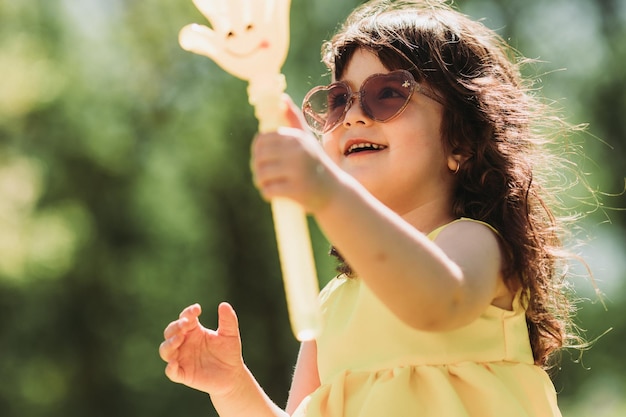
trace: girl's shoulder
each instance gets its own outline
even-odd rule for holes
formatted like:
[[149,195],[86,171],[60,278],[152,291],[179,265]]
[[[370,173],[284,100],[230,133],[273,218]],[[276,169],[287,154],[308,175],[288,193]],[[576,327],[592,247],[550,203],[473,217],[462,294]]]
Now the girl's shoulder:
[[469,251],[470,262],[483,263],[488,256],[500,258],[500,271],[498,275],[498,287],[491,304],[504,310],[512,311],[516,310],[515,298],[519,297],[521,288],[520,281],[517,275],[511,275],[507,281],[503,275],[506,268],[506,264],[511,256],[503,244],[502,236],[496,228],[486,222],[468,218],[459,218],[434,230],[427,236],[433,241],[441,234],[440,241],[452,242]]

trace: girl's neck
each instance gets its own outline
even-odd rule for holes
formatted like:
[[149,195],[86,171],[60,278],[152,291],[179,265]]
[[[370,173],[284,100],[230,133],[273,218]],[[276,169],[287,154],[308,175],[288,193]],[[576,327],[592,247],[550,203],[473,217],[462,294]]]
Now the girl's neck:
[[399,213],[403,219],[412,225],[422,233],[427,234],[439,227],[456,219],[451,212],[448,204],[442,204],[442,201],[438,200],[415,208],[408,212],[404,213]]

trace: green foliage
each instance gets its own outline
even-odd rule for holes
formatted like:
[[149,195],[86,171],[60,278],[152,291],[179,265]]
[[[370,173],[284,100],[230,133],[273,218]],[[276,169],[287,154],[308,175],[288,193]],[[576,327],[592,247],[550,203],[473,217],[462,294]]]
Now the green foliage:
[[[231,77],[206,58],[183,52],[177,44],[177,31],[187,23],[205,21],[189,1],[0,1],[0,346],[0,408],[4,417],[131,415],[135,416],[210,415],[214,412],[206,396],[167,381],[157,350],[165,326],[186,305],[199,301],[204,307],[203,323],[214,327],[218,301],[229,300],[240,314],[246,361],[278,404],[285,402],[297,347],[288,322],[269,207],[253,188],[248,167],[249,146],[257,126],[242,82]],[[565,66],[574,71],[543,76],[547,94],[566,97],[565,108],[577,121],[591,122],[591,131],[613,147],[589,139],[584,149],[597,164],[588,168],[600,190],[619,193],[624,182],[625,125],[619,121],[626,108],[622,63],[626,57],[623,43],[626,11],[620,2],[535,2],[523,11],[515,1],[468,0],[460,2],[462,9],[511,36],[523,53],[554,57],[546,72]],[[583,303],[581,319],[591,339],[614,327],[582,359],[589,370],[565,358],[557,381],[565,405],[577,416],[607,396],[616,403],[604,416],[623,414],[625,405],[615,399],[626,384],[619,346],[625,340],[623,271],[616,259],[598,257],[605,262],[593,266],[601,289],[610,289],[607,312],[599,304]],[[358,1],[293,1],[291,50],[284,68],[289,91],[297,102],[312,85],[325,82],[319,56],[320,44]],[[621,212],[596,212],[589,220],[593,234],[602,237],[608,247],[624,247],[623,236],[626,219]],[[314,224],[310,223],[321,285],[332,276],[333,263],[326,255],[327,243]],[[580,19],[574,9],[584,5],[585,19],[553,25],[551,19],[563,10]],[[571,45],[563,35],[573,36],[584,28],[585,45]],[[605,199],[610,206],[625,207],[623,196]]]

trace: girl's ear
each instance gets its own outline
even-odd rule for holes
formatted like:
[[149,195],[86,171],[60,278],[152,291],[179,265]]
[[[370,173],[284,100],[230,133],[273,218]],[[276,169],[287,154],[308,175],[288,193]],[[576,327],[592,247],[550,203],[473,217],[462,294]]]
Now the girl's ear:
[[463,161],[467,159],[467,158],[462,156],[461,154],[453,153],[448,156],[447,164],[449,169],[453,174],[457,174]]

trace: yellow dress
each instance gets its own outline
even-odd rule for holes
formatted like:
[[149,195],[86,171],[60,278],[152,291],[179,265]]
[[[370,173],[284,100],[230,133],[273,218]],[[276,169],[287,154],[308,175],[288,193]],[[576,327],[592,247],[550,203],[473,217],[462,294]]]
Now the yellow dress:
[[[322,333],[317,339],[318,365],[321,386],[303,401],[293,415],[300,417],[479,417],[549,417],[560,416],[553,384],[547,374],[539,367],[534,365],[525,318],[525,311],[520,302],[520,293],[515,297],[512,312],[490,305],[481,316],[467,326],[446,332],[422,332],[409,327],[393,315],[358,278],[354,279],[339,276],[329,282],[320,295],[322,310],[325,321]],[[433,240],[441,228],[428,235]]]

